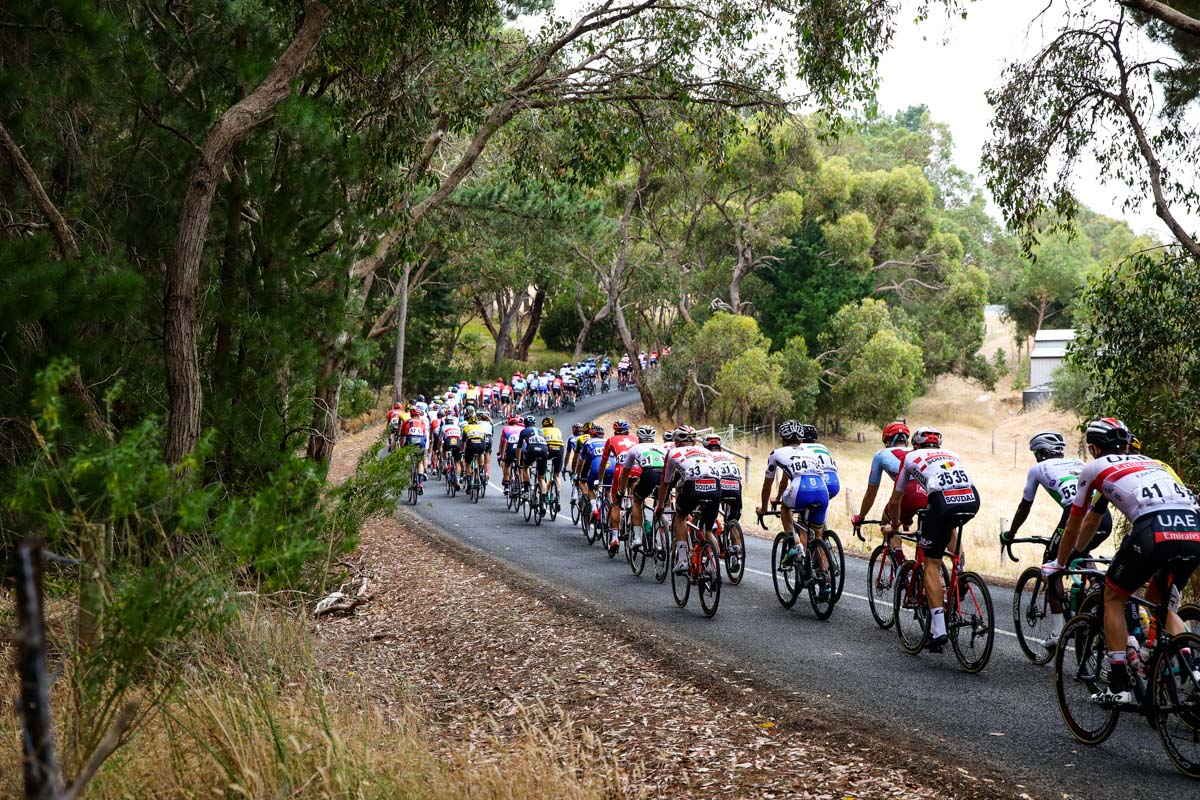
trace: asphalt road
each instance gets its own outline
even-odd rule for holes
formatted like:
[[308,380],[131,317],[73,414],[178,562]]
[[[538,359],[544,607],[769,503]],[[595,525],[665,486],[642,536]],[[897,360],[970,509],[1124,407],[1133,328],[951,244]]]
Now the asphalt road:
[[[1037,667],[1023,657],[1012,633],[1010,589],[990,587],[999,629],[989,666],[976,676],[961,672],[952,652],[911,656],[901,651],[895,631],[876,626],[866,600],[866,561],[848,556],[844,595],[828,622],[815,619],[805,593],[789,612],[775,598],[770,575],[770,542],[748,537],[747,572],[740,586],[723,585],[719,610],[713,619],[703,617],[694,590],[687,608],[675,608],[669,582],[655,583],[651,562],[641,577],[633,576],[622,553],[610,560],[601,545],[589,547],[578,526],[572,526],[566,506],[555,523],[547,518],[539,528],[505,509],[497,466],[493,465],[492,487],[479,505],[462,496],[447,498],[440,483],[431,482],[415,511],[464,544],[488,553],[520,569],[604,605],[614,613],[634,616],[670,635],[713,648],[726,660],[736,661],[771,686],[805,694],[835,717],[848,711],[860,721],[867,719],[875,733],[936,750],[968,767],[979,764],[998,770],[1014,782],[1043,792],[1088,797],[1195,797],[1200,787],[1175,771],[1154,733],[1141,718],[1125,715],[1111,739],[1095,749],[1080,744],[1069,734],[1054,700],[1051,666]],[[637,401],[636,394],[614,392],[585,400],[573,416],[581,420]],[[760,475],[752,475],[742,524],[751,525]],[[560,427],[567,430],[572,419],[559,418]],[[844,476],[850,485],[866,476]],[[841,531],[844,543],[853,534]]]

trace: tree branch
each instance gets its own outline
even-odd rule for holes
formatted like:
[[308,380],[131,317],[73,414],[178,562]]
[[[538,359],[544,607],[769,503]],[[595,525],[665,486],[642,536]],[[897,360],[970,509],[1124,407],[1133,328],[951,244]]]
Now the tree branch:
[[1200,38],[1200,20],[1183,13],[1157,0],[1118,0],[1122,6],[1140,11],[1166,24]]
[[35,204],[49,222],[65,258],[71,260],[79,258],[79,250],[77,242],[65,219],[49,197],[37,175],[6,127],[0,122],[0,144],[25,181]]

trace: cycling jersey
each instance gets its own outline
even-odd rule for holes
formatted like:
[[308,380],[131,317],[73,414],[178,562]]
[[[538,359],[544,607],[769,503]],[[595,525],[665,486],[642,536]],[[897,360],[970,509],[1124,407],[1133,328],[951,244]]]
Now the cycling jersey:
[[420,417],[407,419],[401,426],[401,435],[405,440],[408,445],[425,446],[427,435],[427,429],[425,420]]
[[1140,455],[1105,455],[1087,464],[1078,477],[1078,490],[1069,509],[1072,516],[1084,515],[1088,509],[1088,500],[1093,490],[1099,492],[1105,500],[1111,502],[1131,521],[1154,512],[1173,510],[1189,511],[1195,509],[1191,493],[1173,478],[1159,461]]
[[936,494],[943,495],[946,503],[952,505],[959,501],[954,499],[976,495],[974,484],[960,458],[954,452],[940,448],[925,448],[909,451],[906,455],[896,482],[896,490],[902,492],[909,481],[914,479],[922,485],[931,498]]
[[1078,489],[1078,478],[1085,466],[1082,460],[1073,458],[1059,457],[1044,460],[1033,465],[1028,470],[1026,483],[1022,497],[1023,501],[1030,502],[1034,501],[1039,484],[1061,506],[1065,508],[1072,504]]
[[831,453],[825,445],[818,443],[808,443],[807,447],[818,460],[821,466],[822,474],[828,489],[830,498],[836,497],[840,490],[840,482],[836,464]]
[[441,429],[441,438],[442,444],[445,449],[455,449],[460,447],[462,440],[462,431],[460,427],[456,425],[444,425]]
[[469,423],[462,427],[462,435],[467,441],[476,442],[483,442],[486,437],[485,429],[481,423]]
[[681,484],[676,499],[676,513],[686,516],[699,511],[701,524],[706,528],[712,526],[719,512],[721,492],[710,451],[702,447],[689,445],[674,447],[666,458],[661,480],[666,485]]
[[771,451],[766,469],[766,477],[773,479],[775,475],[776,469],[781,469],[793,482],[798,476],[805,475],[819,476],[824,480],[824,468],[818,455],[804,445],[786,445]]

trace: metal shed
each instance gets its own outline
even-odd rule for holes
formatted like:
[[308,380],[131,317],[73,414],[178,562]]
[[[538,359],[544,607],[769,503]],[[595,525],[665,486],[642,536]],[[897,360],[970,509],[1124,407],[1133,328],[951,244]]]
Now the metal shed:
[[1036,333],[1030,359],[1030,387],[1046,386],[1051,384],[1054,373],[1062,362],[1069,344],[1075,337],[1075,331],[1071,329],[1043,329]]

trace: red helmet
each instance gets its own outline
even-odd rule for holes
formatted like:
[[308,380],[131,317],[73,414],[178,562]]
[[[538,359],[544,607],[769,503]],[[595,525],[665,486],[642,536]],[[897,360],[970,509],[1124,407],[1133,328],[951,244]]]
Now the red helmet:
[[410,416],[413,418],[419,417],[422,413],[420,411],[416,409],[412,409],[410,412]]
[[516,425],[520,423],[520,419],[515,416],[510,416],[507,421],[507,425]]
[[882,434],[882,442],[889,445],[893,443],[896,437],[900,436],[907,440],[910,434],[909,428],[902,422],[893,422],[884,427]]
[[398,401],[393,404],[393,409],[398,409],[402,408],[402,403]]

